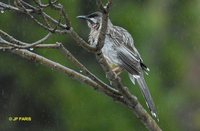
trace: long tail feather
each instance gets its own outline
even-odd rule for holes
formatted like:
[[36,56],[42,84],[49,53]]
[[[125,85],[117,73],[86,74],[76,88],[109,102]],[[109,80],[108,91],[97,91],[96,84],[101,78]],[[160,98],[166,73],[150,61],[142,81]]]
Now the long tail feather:
[[154,102],[151,96],[150,92],[146,83],[143,76],[139,76],[129,75],[129,76],[132,82],[135,78],[136,79],[139,85],[140,89],[140,90],[142,93],[146,101],[147,105],[150,110],[152,115],[156,118],[157,118],[157,113]]

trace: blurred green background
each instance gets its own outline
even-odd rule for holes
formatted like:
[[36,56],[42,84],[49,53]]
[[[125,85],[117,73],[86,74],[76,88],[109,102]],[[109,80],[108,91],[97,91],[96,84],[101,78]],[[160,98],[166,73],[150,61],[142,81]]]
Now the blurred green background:
[[[146,80],[156,104],[159,115],[160,122],[158,123],[164,131],[199,131],[200,129],[200,67],[199,68],[200,60],[200,0],[149,0],[113,0],[113,4],[110,15],[113,24],[121,26],[128,30],[132,35],[135,41],[135,44],[144,60],[151,70]],[[145,128],[130,110],[106,96],[91,89],[86,85],[73,80],[58,72],[39,64],[28,61],[7,52],[0,51],[0,131],[7,131],[73,131],[146,131]],[[26,42],[33,42],[43,37],[47,32],[38,26],[24,15],[9,11],[0,14],[0,28],[16,38]],[[72,22],[74,28],[86,41],[89,32],[86,23],[77,20],[75,16],[94,12],[97,8],[97,4],[95,0],[59,0],[64,6]],[[54,35],[47,43],[63,42],[66,47],[87,67],[95,74],[107,82],[104,74],[95,59],[95,57],[76,45],[72,39],[68,36],[64,36]],[[50,49],[36,49],[33,51],[78,71],[73,65],[56,50]],[[122,75],[124,84],[130,87],[131,91],[136,95],[146,109],[146,105],[141,94],[136,86],[132,85],[125,72]],[[28,116],[32,117],[32,122],[9,122],[8,116]],[[0,0],[5,3],[14,2],[11,0]],[[56,18],[56,12],[47,11]]]

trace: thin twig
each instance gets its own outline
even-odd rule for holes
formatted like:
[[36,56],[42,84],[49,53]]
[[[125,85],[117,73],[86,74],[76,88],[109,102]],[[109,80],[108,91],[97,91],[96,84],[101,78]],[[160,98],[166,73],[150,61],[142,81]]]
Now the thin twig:
[[54,4],[58,2],[58,0],[54,0],[53,2],[50,0],[49,0],[49,4],[44,4],[40,1],[42,0],[32,0],[41,8],[46,8],[50,6],[52,4]]
[[0,31],[0,36],[5,40],[9,40],[9,42],[17,45],[26,45],[27,43],[22,42],[16,39],[5,32],[1,30]]
[[61,11],[62,11],[62,15],[64,18],[65,22],[67,26],[67,28],[65,29],[70,30],[71,26],[71,23],[66,12],[65,13],[65,9],[63,7],[63,5]]
[[39,10],[37,8],[22,0],[16,0],[20,3],[21,3],[27,7],[33,10]]
[[[60,47],[60,45],[56,44],[40,44],[38,45],[37,45],[33,48],[35,48],[44,49],[42,48],[49,49],[59,49]],[[2,50],[9,50],[18,49],[22,49],[24,48],[19,48],[14,46],[10,46],[6,44],[8,43],[0,43],[5,45],[1,45],[0,48]],[[28,48],[31,49],[31,48],[32,47]]]
[[2,2],[0,2],[0,7],[4,10],[9,10],[20,11],[18,8],[11,5],[6,4]]
[[[1,40],[5,40],[3,42],[9,46],[12,46],[16,48],[22,48],[20,49],[24,48],[23,49],[34,47],[37,45],[42,43],[48,39],[51,35],[50,31],[46,36],[39,40],[33,43],[26,43],[18,40],[13,37],[5,32],[1,30],[0,31]],[[2,39],[4,38],[7,40]]]
[[40,44],[47,40],[51,35],[50,31],[45,37],[31,44],[27,44],[29,45],[18,47],[24,49],[28,48],[35,47],[35,46]]
[[60,48],[60,45],[56,43],[57,44],[40,44],[35,46],[34,48],[46,48],[44,49],[49,48],[53,48],[57,49]]

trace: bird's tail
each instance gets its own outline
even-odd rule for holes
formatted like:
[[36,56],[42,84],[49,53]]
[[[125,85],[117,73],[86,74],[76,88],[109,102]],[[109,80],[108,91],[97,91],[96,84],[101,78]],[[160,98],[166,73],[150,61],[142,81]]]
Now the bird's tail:
[[146,101],[146,103],[151,112],[152,115],[156,118],[157,118],[157,113],[154,102],[151,96],[150,92],[146,83],[143,76],[141,76],[129,75],[130,78],[132,82],[136,79],[139,85],[140,89],[140,90],[142,93]]

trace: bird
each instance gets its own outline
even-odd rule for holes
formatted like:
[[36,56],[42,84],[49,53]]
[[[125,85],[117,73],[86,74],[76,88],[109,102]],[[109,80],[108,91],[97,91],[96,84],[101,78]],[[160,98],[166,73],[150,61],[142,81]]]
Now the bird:
[[[156,118],[157,118],[157,111],[154,102],[144,78],[144,73],[149,74],[146,72],[150,71],[148,67],[144,64],[140,54],[139,53],[134,44],[134,41],[130,33],[125,29],[119,26],[117,26],[113,25],[110,19],[108,17],[107,30],[105,36],[104,46],[102,48],[102,53],[108,63],[112,69],[116,74],[120,74],[123,70],[126,70],[132,83],[135,85],[136,80],[138,84],[140,89],[145,99],[147,106],[150,110],[151,114]],[[89,39],[89,43],[92,47],[96,47],[101,29],[102,27],[102,19],[103,15],[101,12],[97,11],[92,13],[88,15],[85,15],[77,16],[77,18],[87,21],[88,27],[90,28]]]

